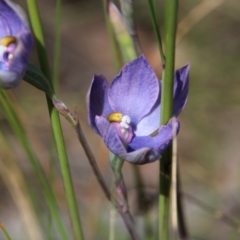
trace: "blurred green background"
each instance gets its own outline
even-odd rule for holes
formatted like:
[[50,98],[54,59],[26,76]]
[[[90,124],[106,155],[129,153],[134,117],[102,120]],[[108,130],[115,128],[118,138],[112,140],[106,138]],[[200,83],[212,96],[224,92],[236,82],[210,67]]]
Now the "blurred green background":
[[[190,62],[190,90],[187,106],[180,116],[181,130],[178,139],[178,152],[187,225],[191,239],[212,240],[239,239],[240,211],[240,106],[240,5],[238,0],[179,0],[179,24],[176,57],[176,69]],[[108,161],[108,152],[101,139],[92,131],[87,122],[85,97],[94,73],[106,76],[109,81],[118,73],[115,69],[103,13],[102,0],[64,0],[62,6],[60,70],[60,84],[58,96],[72,111],[76,108],[84,131],[108,185],[112,184],[112,174]],[[86,239],[108,239],[109,221],[111,208],[100,189],[87,160],[71,126],[62,118],[63,129],[83,226]],[[23,81],[18,87],[11,91],[25,128],[47,174],[50,175],[51,169],[50,159],[54,160],[55,167],[53,184],[66,224],[70,226],[60,171],[55,153],[50,154],[51,130],[45,95]],[[145,210],[138,208],[133,167],[126,162],[123,170],[128,191],[131,210],[135,216],[137,229],[144,239],[150,239],[144,235],[148,229],[156,232],[157,222],[158,162],[139,167],[144,184],[144,189],[152,206]],[[0,220],[8,230],[13,239],[26,239],[26,229],[24,225],[20,194],[15,189],[12,183],[18,174],[12,169],[8,167],[1,171],[0,193]],[[1,127],[12,150],[1,147],[1,155],[2,167],[13,161],[21,170],[37,196],[41,219],[47,227],[51,222],[48,218],[48,212],[36,179],[24,155],[0,109]],[[137,0],[134,4],[136,22],[143,51],[159,77],[161,73],[161,64],[148,7],[147,0]],[[55,0],[41,0],[39,3],[51,66],[53,61],[55,12]],[[128,235],[118,214],[116,214],[116,240],[128,239]],[[163,25],[163,1],[157,1],[157,10],[161,25]],[[228,221],[220,219],[224,212],[232,219]],[[34,50],[32,61],[37,63],[36,51]],[[148,225],[143,220],[143,213],[148,216]],[[25,1],[17,1],[24,7],[26,7]],[[5,239],[2,233],[0,233],[0,239]]]

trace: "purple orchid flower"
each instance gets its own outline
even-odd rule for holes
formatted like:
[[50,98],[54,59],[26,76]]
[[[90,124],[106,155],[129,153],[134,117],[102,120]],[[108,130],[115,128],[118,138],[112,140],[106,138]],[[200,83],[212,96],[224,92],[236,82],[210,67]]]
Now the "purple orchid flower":
[[119,74],[115,77],[110,85],[102,75],[95,75],[93,79],[87,95],[88,121],[96,133],[100,135],[111,152],[123,159],[134,164],[144,164],[153,162],[160,158],[162,153],[171,143],[174,136],[179,130],[180,124],[176,117],[184,107],[186,102],[188,93],[189,71],[189,65],[186,66],[176,71],[174,82],[174,101],[173,116],[166,125],[160,126],[159,122],[160,116],[160,110],[161,86],[152,68],[143,55],[142,55],[124,66],[121,70]]
[[10,0],[0,0],[0,87],[5,88],[10,88],[14,87],[19,84],[24,74],[28,64],[29,55],[33,45],[33,40],[29,25],[28,24],[26,16],[23,10],[16,4]]

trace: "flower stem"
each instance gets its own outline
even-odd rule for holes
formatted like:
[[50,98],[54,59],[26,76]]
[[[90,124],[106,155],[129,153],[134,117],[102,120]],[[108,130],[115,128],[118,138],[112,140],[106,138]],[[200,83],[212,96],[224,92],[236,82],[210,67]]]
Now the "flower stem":
[[[132,240],[138,240],[137,234],[134,227],[131,215],[130,214],[128,210],[124,212],[120,203],[112,196],[111,195],[110,191],[106,184],[98,166],[95,158],[90,148],[82,131],[81,126],[78,120],[79,119],[76,119],[76,123],[74,127],[75,130],[78,138],[82,146],[91,166],[94,173],[98,181],[98,182],[102,189],[107,199],[113,203],[121,216],[127,228]],[[118,164],[118,168],[119,167],[123,166],[121,161],[119,166]]]
[[[174,73],[175,49],[176,30],[177,22],[177,18],[178,0],[166,0],[165,7],[165,28],[166,36],[165,40],[166,44],[166,63],[162,85],[161,104],[161,125],[166,124],[172,116],[173,102],[173,95]],[[170,146],[163,154],[162,158],[160,162],[160,177],[159,175],[160,183],[159,206],[159,239],[164,240],[169,240],[169,215],[170,201],[171,169],[171,163],[172,149]]]
[[107,185],[105,182],[103,177],[98,166],[94,156],[90,148],[82,131],[82,129],[79,121],[77,118],[77,123],[75,127],[74,125],[74,129],[77,135],[79,141],[82,146],[85,153],[87,157],[92,169],[95,176],[106,197],[110,202],[111,200],[111,194]]
[[[57,110],[53,106],[51,99],[47,98],[48,105],[51,122],[59,158],[60,166],[63,178],[66,194],[70,216],[74,234],[75,240],[83,240],[83,235],[82,230],[78,208],[77,203],[75,196],[71,174],[65,146],[59,116]],[[36,0],[27,0],[28,7],[31,21],[35,37],[38,55],[41,68],[43,72],[50,81],[51,77],[50,70],[48,62],[47,53],[39,14],[37,2]]]
[[62,4],[62,0],[58,0],[56,1],[55,24],[55,36],[54,51],[53,70],[53,87],[55,91],[55,93],[58,93],[59,73],[60,73],[59,69],[60,63],[60,49],[61,45],[60,38],[61,22]]
[[187,227],[185,219],[184,208],[183,203],[182,199],[183,200],[181,185],[181,182],[179,168],[178,166],[177,173],[177,203],[178,217],[179,229],[179,233],[180,239],[184,240],[188,240],[189,238]]
[[0,221],[0,227],[2,230],[4,234],[7,239],[7,240],[11,240],[11,238],[8,232],[2,223]]
[[[138,50],[140,55],[141,49],[140,44],[135,33],[133,40],[134,44],[131,43],[133,42],[128,40],[132,40],[129,35],[126,30],[120,40],[119,35],[116,34],[116,25],[114,26],[111,21],[109,16],[111,11],[110,4],[111,2],[107,0],[103,0],[104,13],[109,35],[112,44],[112,48],[114,55],[115,64],[117,71],[123,66],[123,61],[127,62],[131,60],[137,56],[135,51]],[[123,197],[119,199],[124,200],[120,203],[113,199],[113,202],[118,211],[121,215],[130,235],[132,240],[137,240],[139,239],[135,230],[132,217],[128,209],[127,204],[127,200],[125,197],[126,191],[121,170],[124,163],[124,161],[120,159],[116,156],[110,153],[110,158],[110,162],[114,175],[116,183],[116,187],[120,190],[120,194]],[[130,5],[126,5],[130,11],[130,18],[132,18],[132,10]],[[127,19],[133,24],[134,24],[132,19]],[[121,25],[121,21],[117,23]],[[115,16],[118,15],[115,11]],[[122,205],[124,201],[124,206]],[[120,2],[123,4],[123,1]],[[123,40],[125,41],[120,41]],[[135,43],[134,41],[135,38]]]
[[165,56],[163,50],[161,38],[159,27],[156,15],[155,8],[154,0],[148,0],[150,12],[151,16],[154,29],[155,34],[157,39],[158,47],[162,63],[163,67],[165,64]]
[[[56,108],[59,112],[71,125],[74,129],[77,135],[79,141],[82,146],[85,153],[88,159],[94,174],[96,176],[97,180],[103,191],[107,199],[112,202],[120,214],[128,230],[132,240],[138,240],[138,238],[135,230],[134,227],[132,218],[129,212],[124,212],[121,203],[113,196],[112,196],[108,187],[106,184],[98,166],[95,158],[87,142],[82,130],[78,117],[70,112],[66,105],[54,96],[52,100]],[[122,166],[122,162],[117,166],[118,168]]]

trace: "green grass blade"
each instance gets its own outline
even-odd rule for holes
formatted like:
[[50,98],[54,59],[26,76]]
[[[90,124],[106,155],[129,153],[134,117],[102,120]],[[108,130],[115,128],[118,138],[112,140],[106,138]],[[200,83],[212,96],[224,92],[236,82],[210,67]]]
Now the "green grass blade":
[[151,17],[153,26],[154,28],[154,30],[157,40],[158,47],[162,63],[163,67],[165,64],[165,57],[163,49],[162,44],[161,36],[158,23],[156,15],[154,0],[148,0],[150,12]]
[[[57,150],[59,158],[60,166],[67,198],[68,206],[71,222],[73,229],[74,236],[76,240],[83,240],[83,235],[82,228],[80,220],[79,212],[75,195],[73,185],[72,176],[71,176],[69,163],[66,151],[65,143],[63,137],[62,130],[58,113],[54,107],[50,99],[47,98],[50,117]],[[39,61],[40,63],[41,69],[48,79],[51,81],[51,77],[46,48],[44,39],[38,6],[36,0],[27,0],[28,8],[36,42]]]
[[4,234],[7,240],[11,240],[11,238],[8,232],[2,223],[0,223],[0,227]]
[[56,1],[55,26],[55,37],[54,50],[53,69],[53,86],[56,94],[57,93],[58,93],[59,82],[60,66],[60,55],[61,43],[60,39],[61,23],[62,5],[62,0],[58,0]]
[[42,188],[45,197],[49,208],[54,219],[59,232],[62,237],[62,239],[67,240],[69,239],[64,225],[61,219],[57,205],[57,202],[51,188],[50,187],[38,159],[31,146],[31,144],[28,140],[24,129],[18,116],[15,110],[6,93],[2,90],[0,90],[0,103],[5,114],[5,115],[9,122],[12,128],[22,147],[25,152],[37,178],[38,178]]

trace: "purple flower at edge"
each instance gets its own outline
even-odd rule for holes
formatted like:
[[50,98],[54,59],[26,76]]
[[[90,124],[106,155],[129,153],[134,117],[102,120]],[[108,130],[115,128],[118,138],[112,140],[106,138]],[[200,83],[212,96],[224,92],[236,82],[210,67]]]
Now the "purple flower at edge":
[[159,82],[152,68],[143,55],[123,66],[119,74],[113,80],[110,85],[103,75],[95,75],[93,79],[87,95],[88,121],[92,128],[103,138],[104,142],[110,151],[122,159],[135,164],[144,164],[156,161],[161,158],[161,154],[171,143],[175,133],[179,131],[180,124],[176,117],[180,114],[186,103],[188,94],[189,74],[189,65],[184,66],[175,72],[174,83],[174,99],[173,116],[166,125],[160,126],[160,116],[161,82]]
[[10,0],[0,0],[0,87],[5,88],[10,88],[14,87],[19,84],[27,68],[29,55],[33,45],[33,40],[29,25],[28,24],[26,16],[23,10],[16,4]]

